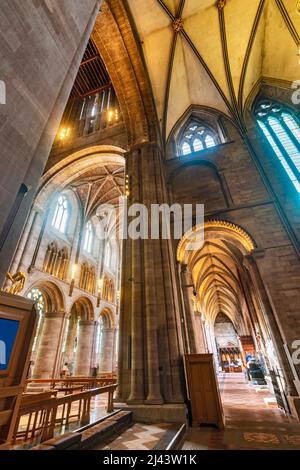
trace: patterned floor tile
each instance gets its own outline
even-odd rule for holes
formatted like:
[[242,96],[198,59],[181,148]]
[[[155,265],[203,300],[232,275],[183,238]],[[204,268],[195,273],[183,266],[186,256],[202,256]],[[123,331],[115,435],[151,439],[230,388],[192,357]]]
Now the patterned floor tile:
[[276,449],[289,450],[300,449],[300,423],[285,415],[274,403],[274,398],[267,389],[263,388],[258,389],[247,382],[242,374],[225,374],[219,378],[222,400],[226,422],[226,426],[224,431],[213,429],[190,429],[187,434],[183,449],[190,450],[204,449],[209,450],[229,449],[242,450],[255,449],[259,450]]

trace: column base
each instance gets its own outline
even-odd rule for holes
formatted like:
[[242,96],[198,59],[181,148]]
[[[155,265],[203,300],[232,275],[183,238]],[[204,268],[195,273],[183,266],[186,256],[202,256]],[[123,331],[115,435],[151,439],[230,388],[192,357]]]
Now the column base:
[[129,397],[126,401],[126,403],[130,404],[131,405],[137,405],[144,404],[144,398],[133,398]]
[[160,397],[154,397],[148,396],[144,403],[147,405],[160,405],[164,404],[164,400]]
[[299,421],[300,421],[300,398],[298,395],[297,397],[293,396],[289,396],[287,397],[291,412],[293,417]]
[[185,404],[141,404],[129,402],[125,403],[115,405],[125,411],[133,411],[133,419],[135,422],[152,423],[186,423],[187,419],[187,410]]

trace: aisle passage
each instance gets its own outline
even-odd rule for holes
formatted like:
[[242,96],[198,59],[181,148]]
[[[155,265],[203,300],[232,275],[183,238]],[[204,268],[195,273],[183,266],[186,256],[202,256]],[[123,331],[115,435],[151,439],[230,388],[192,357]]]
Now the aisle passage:
[[246,382],[243,374],[225,374],[220,377],[220,386],[226,422],[226,426],[224,431],[212,428],[189,429],[183,446],[183,450],[230,450],[255,449],[259,450],[268,449],[300,449],[300,423],[288,417],[277,407],[271,394],[265,390]]

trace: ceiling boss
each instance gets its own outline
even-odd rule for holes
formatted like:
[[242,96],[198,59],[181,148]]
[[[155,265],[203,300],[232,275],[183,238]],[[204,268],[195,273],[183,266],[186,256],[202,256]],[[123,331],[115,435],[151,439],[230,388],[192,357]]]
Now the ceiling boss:
[[[226,0],[218,0],[216,4],[216,5],[219,10],[223,10],[226,5]],[[300,3],[300,0],[299,1]]]
[[176,33],[178,33],[182,31],[184,26],[184,23],[182,18],[176,18],[173,22],[173,28]]

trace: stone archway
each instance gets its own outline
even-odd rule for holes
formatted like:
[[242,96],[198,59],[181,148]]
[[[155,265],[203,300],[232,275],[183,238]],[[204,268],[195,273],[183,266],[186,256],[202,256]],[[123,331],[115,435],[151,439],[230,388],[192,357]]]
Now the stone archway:
[[71,309],[69,324],[69,328],[66,349],[69,354],[71,353],[70,349],[73,344],[73,351],[72,358],[73,356],[72,372],[74,376],[90,376],[93,361],[95,337],[96,333],[96,323],[94,317],[94,309],[90,300],[86,297],[79,297],[74,303]]
[[[141,417],[148,406],[153,405],[160,414],[160,419],[176,420],[185,418],[181,333],[178,296],[175,273],[172,240],[131,240],[127,239],[124,244],[123,257],[123,275],[121,295],[119,348],[118,349],[118,400],[129,403]],[[119,101],[128,136],[127,171],[131,184],[128,205],[140,202],[150,208],[150,204],[162,204],[168,202],[160,131],[151,88],[143,60],[130,23],[124,2],[116,0],[104,3],[101,15],[97,19],[92,37],[106,65]]]
[[99,344],[98,361],[99,367],[98,372],[101,376],[101,374],[111,374],[115,372],[116,362],[116,339],[117,331],[113,314],[111,310],[107,307],[101,311],[99,318]]
[[39,290],[45,299],[45,309],[43,313],[43,317],[38,325],[36,341],[37,346],[33,356],[34,364],[32,375],[35,379],[44,378],[54,378],[58,372],[60,365],[60,350],[63,339],[65,323],[65,303],[63,294],[59,287],[54,283],[49,281],[44,281],[36,283],[27,290],[26,297],[34,289]]
[[[281,370],[284,375],[277,377],[285,382],[285,393],[288,398],[293,385],[292,374],[282,347],[283,342],[280,333],[272,308],[268,301],[263,282],[259,274],[253,254],[256,248],[256,244],[252,238],[243,228],[227,221],[217,220],[211,220],[204,224],[205,233],[203,246],[194,251],[189,249],[190,243],[196,238],[200,226],[186,234],[178,245],[177,258],[181,265],[181,285],[183,294],[186,325],[186,344],[189,352],[204,352],[203,347],[217,357],[214,329],[215,321],[220,312],[226,315],[234,325],[242,344],[244,338],[251,340],[253,349],[257,357],[262,359],[268,371]],[[268,348],[268,344],[272,345],[274,353],[270,355]],[[272,376],[270,372],[270,381]]]

